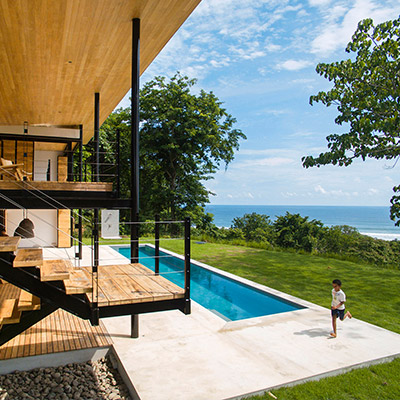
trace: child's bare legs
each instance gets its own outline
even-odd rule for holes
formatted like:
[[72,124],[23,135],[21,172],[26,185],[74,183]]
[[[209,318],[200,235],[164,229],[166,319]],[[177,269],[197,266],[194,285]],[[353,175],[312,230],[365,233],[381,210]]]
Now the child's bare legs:
[[346,319],[347,316],[350,320],[352,317],[352,315],[348,310],[344,316],[343,320]]
[[330,333],[330,336],[335,337],[336,337],[337,329],[336,324],[337,320],[337,316],[335,315],[333,316],[332,317],[332,324],[333,332]]

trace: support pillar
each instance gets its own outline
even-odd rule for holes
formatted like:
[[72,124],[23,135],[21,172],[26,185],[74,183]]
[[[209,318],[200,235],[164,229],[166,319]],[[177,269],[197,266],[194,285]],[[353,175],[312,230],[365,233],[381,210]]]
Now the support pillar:
[[100,109],[100,95],[99,93],[95,93],[95,97],[94,120],[94,137],[95,165],[94,171],[91,172],[94,176],[94,182],[99,182],[99,165],[100,161],[99,150],[99,133],[100,125],[99,123],[100,119],[99,115]]
[[[133,223],[139,221],[139,121],[139,87],[140,65],[140,19],[136,18],[132,20],[132,61],[131,85],[132,89],[131,94],[131,224],[131,263],[138,263],[139,259],[139,233],[138,224]],[[131,315],[131,337],[136,339],[139,335],[138,331],[139,327],[139,319],[138,315]]]

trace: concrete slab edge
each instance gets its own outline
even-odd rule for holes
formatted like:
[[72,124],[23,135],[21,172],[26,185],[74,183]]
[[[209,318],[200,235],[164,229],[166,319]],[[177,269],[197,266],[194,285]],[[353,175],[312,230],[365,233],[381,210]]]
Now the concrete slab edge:
[[224,400],[239,400],[248,398],[253,396],[262,395],[270,391],[276,390],[285,387],[292,387],[304,383],[312,381],[318,381],[325,378],[336,376],[358,369],[365,368],[375,365],[391,362],[397,358],[400,358],[400,353],[397,354],[383,357],[356,364],[346,367],[333,370],[319,374],[296,380],[282,384],[270,387],[260,390],[236,396],[223,399]]
[[100,347],[62,352],[16,358],[0,361],[0,375],[11,373],[15,371],[26,371],[37,368],[46,368],[62,366],[72,363],[83,363],[89,361],[95,361],[106,356],[109,351],[111,346],[103,346],[105,347]]
[[113,363],[114,368],[116,368],[129,391],[130,395],[133,400],[140,400],[139,394],[137,392],[119,356],[116,349],[115,348],[113,344],[110,349],[111,359]]

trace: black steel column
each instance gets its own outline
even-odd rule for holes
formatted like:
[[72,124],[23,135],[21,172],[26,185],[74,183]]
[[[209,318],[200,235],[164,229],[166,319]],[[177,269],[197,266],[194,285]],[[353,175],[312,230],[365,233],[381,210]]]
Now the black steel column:
[[[139,259],[139,232],[137,223],[139,220],[139,87],[140,65],[140,19],[136,18],[132,20],[132,60],[131,85],[132,89],[131,94],[131,224],[131,263],[138,263]],[[131,317],[131,338],[138,338],[139,334],[139,316],[134,313]]]
[[185,280],[184,284],[185,292],[185,308],[184,313],[189,315],[191,311],[190,298],[190,218],[186,217],[184,221],[184,248]]
[[99,323],[98,295],[98,277],[99,255],[99,210],[94,208],[93,230],[92,234],[93,240],[93,254],[92,277],[92,303],[91,312],[92,310],[91,319],[91,324],[96,327]]
[[[139,206],[139,87],[140,65],[140,19],[136,18],[132,20],[132,72],[131,79],[132,83],[131,102],[131,222],[138,222]],[[139,237],[137,224],[131,224],[131,263],[138,263],[138,241]]]
[[159,275],[159,254],[160,242],[159,244],[160,236],[160,226],[159,222],[160,220],[160,216],[157,214],[155,217],[155,274],[158,275]]
[[73,167],[74,157],[72,149],[72,144],[70,141],[67,145],[67,161],[68,159],[67,168],[67,179],[68,181],[72,181],[74,180],[73,175],[74,175],[73,171]]
[[118,128],[116,131],[116,197],[120,199],[120,180],[121,172],[120,159],[121,161],[120,154],[120,131]]
[[[80,260],[82,259],[83,245],[82,243],[83,237],[82,212],[82,209],[78,209],[78,252],[76,255]],[[79,162],[78,166],[79,182],[82,182],[83,168],[83,125],[80,125],[80,131],[79,152]]]
[[100,127],[99,122],[100,99],[100,95],[99,93],[95,93],[95,97],[94,118],[94,138],[95,164],[95,168],[93,172],[92,170],[92,174],[94,174],[94,182],[99,182],[99,165],[100,161],[99,152],[99,131]]
[[139,336],[139,315],[137,314],[132,314],[131,317],[131,338],[138,338]]
[[[98,277],[99,255],[99,209],[94,209],[93,234],[94,260],[92,268],[93,292],[92,316],[91,321],[92,325],[98,325],[99,314],[98,305]],[[99,119],[100,101],[100,97],[99,93],[95,93],[94,123],[94,139],[95,161],[94,181],[99,183],[99,132],[100,124]]]

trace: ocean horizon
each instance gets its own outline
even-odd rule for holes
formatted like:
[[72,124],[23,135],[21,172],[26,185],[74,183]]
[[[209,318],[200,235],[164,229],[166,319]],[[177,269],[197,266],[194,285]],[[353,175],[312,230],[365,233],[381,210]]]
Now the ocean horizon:
[[325,226],[348,225],[357,229],[360,233],[384,240],[391,240],[400,239],[400,227],[396,227],[390,217],[390,213],[389,206],[313,206],[279,205],[207,205],[204,210],[214,215],[214,223],[219,227],[231,227],[234,218],[241,217],[245,214],[253,213],[264,214],[269,216],[274,221],[277,216],[285,215],[287,211],[292,214],[297,213],[304,217],[308,216],[310,220],[315,219],[321,221]]

